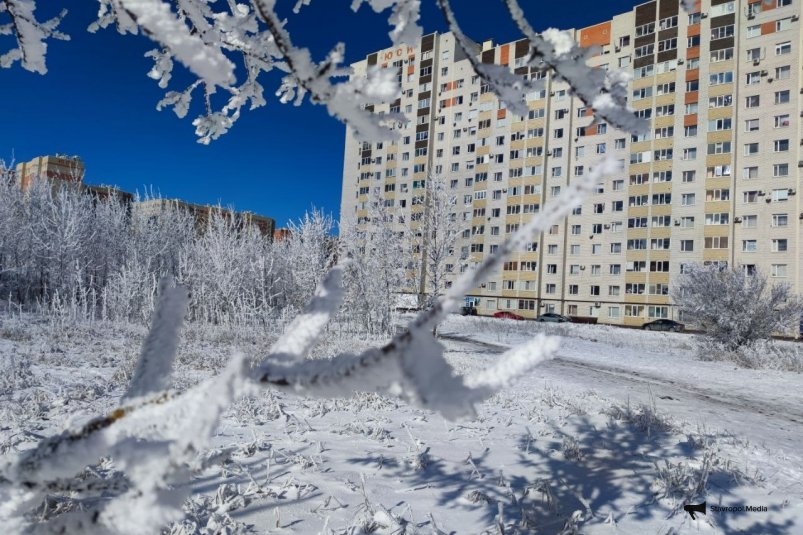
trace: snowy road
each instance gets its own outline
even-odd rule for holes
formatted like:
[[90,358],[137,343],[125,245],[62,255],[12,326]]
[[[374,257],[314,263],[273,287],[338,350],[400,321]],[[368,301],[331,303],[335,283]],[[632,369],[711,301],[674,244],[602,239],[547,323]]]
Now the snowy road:
[[[664,362],[664,367],[649,371],[641,367],[612,366],[607,363],[595,362],[595,357],[614,352],[626,356],[627,351],[595,342],[576,339],[565,339],[556,358],[538,367],[525,380],[533,382],[534,389],[544,383],[559,387],[566,391],[583,392],[589,390],[622,403],[647,404],[655,403],[659,413],[668,414],[680,421],[696,424],[710,433],[731,434],[756,445],[771,444],[787,453],[800,453],[803,440],[803,408],[798,393],[789,392],[779,397],[777,389],[765,394],[761,389],[735,388],[731,380],[717,381],[699,379],[693,367],[687,367],[688,382],[677,377],[683,371]],[[507,351],[507,346],[474,340],[464,336],[444,335],[450,350],[483,351],[490,356]],[[707,368],[717,365],[727,369],[725,375],[733,374],[733,367],[723,363],[699,363]],[[754,370],[734,370],[739,374],[762,374]],[[622,358],[619,362],[628,363],[628,358]],[[800,381],[800,374],[791,375]]]

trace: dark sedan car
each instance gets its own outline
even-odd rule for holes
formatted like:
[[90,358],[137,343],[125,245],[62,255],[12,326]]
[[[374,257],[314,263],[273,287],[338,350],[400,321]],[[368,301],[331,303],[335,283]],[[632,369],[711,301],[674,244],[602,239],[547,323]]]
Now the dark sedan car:
[[658,319],[653,321],[646,323],[641,327],[645,330],[662,331],[668,331],[679,332],[684,330],[685,325],[673,320],[665,319]]
[[572,322],[572,319],[570,317],[555,313],[548,312],[550,313],[544,313],[538,316],[535,321],[542,322],[552,322],[559,323]]

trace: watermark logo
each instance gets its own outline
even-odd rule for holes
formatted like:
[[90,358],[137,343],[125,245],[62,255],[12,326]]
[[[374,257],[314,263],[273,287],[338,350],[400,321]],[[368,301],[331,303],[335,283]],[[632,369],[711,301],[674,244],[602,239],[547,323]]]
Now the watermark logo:
[[699,512],[706,516],[706,502],[702,502],[701,504],[691,505],[684,505],[684,511],[688,512],[692,519],[696,520],[695,513]]

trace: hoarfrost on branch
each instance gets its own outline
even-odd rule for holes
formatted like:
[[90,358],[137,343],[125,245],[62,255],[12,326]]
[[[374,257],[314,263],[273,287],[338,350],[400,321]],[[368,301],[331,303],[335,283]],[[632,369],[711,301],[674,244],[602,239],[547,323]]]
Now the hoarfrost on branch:
[[[276,0],[251,0],[243,3],[208,0],[99,0],[98,19],[88,28],[91,33],[114,25],[120,34],[146,34],[158,47],[146,54],[155,62],[147,74],[163,89],[168,89],[176,62],[184,66],[197,78],[185,88],[169,89],[156,109],[171,107],[179,117],[187,116],[195,96],[201,96],[200,114],[192,120],[199,142],[208,143],[229,131],[245,107],[252,109],[266,105],[261,74],[279,70],[282,78],[275,93],[281,103],[300,104],[307,96],[312,103],[324,105],[332,116],[351,126],[359,139],[395,139],[399,132],[391,128],[406,117],[372,109],[369,105],[392,102],[401,91],[393,69],[372,68],[363,76],[356,76],[344,62],[346,44],[338,43],[318,62],[307,48],[294,44],[282,18],[276,11]],[[527,66],[551,70],[556,78],[567,82],[575,95],[594,111],[598,119],[630,132],[642,131],[647,125],[627,107],[627,76],[619,71],[589,68],[584,62],[594,50],[579,47],[568,34],[551,28],[538,35],[526,19],[516,0],[503,0],[529,45]],[[48,39],[68,39],[57,29],[67,10],[50,20],[39,22],[34,0],[0,0],[0,35],[14,35],[17,45],[0,57],[0,67],[9,67],[18,60],[27,70],[46,73],[45,59]],[[538,83],[512,72],[509,66],[482,63],[478,58],[478,47],[461,31],[449,0],[436,0],[447,23],[480,79],[517,115],[527,114],[525,95],[538,87]],[[352,0],[351,9],[356,11],[366,2],[377,14],[389,10],[390,44],[416,44],[421,37],[421,0]],[[293,11],[299,15],[312,0],[297,0]]]

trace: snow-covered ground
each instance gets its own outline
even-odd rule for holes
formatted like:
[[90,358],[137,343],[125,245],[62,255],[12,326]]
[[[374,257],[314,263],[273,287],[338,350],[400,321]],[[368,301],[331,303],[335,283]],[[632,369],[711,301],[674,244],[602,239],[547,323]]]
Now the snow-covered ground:
[[[225,459],[194,478],[185,522],[172,526],[171,533],[275,532],[308,534],[353,533],[752,533],[781,534],[801,532],[803,524],[803,402],[803,374],[737,368],[726,362],[699,362],[690,335],[645,332],[586,325],[557,326],[453,316],[440,329],[448,360],[462,374],[485,368],[505,349],[529,338],[541,329],[560,330],[565,336],[557,356],[479,408],[477,420],[454,422],[376,395],[356,394],[350,399],[312,400],[271,392],[239,401],[225,416],[208,456]],[[3,318],[0,327],[0,452],[5,460],[44,437],[117,406],[146,330],[127,325],[96,325],[57,329],[29,318]],[[175,386],[182,389],[222,369],[236,345],[248,355],[263,352],[271,336],[244,332],[234,337],[225,332],[191,327],[181,341]],[[81,505],[56,495],[42,511],[43,518]],[[355,351],[366,343],[333,332],[328,344]],[[707,514],[692,521],[683,504],[707,501]],[[712,506],[767,508],[763,511],[713,511]],[[94,470],[101,476],[113,472],[113,460],[104,460]]]

